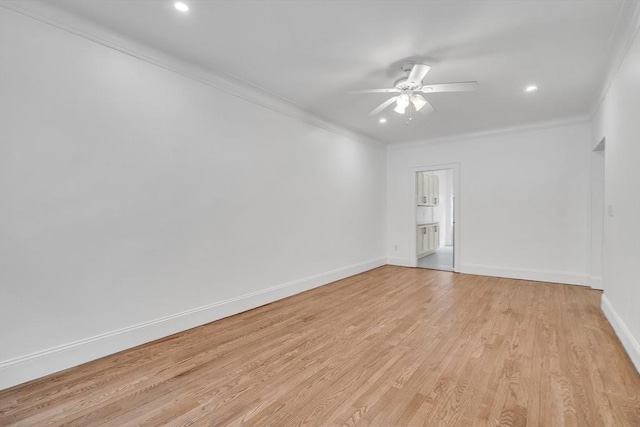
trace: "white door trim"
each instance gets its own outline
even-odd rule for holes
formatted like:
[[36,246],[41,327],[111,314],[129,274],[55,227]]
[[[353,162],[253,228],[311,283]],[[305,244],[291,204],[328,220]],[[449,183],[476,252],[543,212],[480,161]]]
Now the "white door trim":
[[417,220],[416,216],[417,198],[417,181],[416,177],[418,172],[452,169],[453,180],[454,204],[454,219],[455,223],[454,232],[454,261],[453,272],[459,272],[462,264],[461,259],[461,244],[462,238],[460,217],[461,207],[460,176],[460,163],[449,163],[445,164],[428,165],[410,168],[410,177],[412,196],[410,199],[411,204],[410,211],[410,217],[408,221],[407,229],[409,229],[409,246],[410,266],[417,267],[418,263],[417,254],[417,241],[416,230]]

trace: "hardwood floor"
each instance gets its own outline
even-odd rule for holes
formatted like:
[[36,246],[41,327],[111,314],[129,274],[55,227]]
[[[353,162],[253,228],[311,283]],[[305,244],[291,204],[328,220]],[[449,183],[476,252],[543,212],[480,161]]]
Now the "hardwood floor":
[[385,266],[290,298],[0,392],[0,425],[43,425],[110,426],[147,425],[281,426],[298,425],[321,426],[345,425],[406,426],[640,426],[640,378],[599,309],[600,292],[581,287],[449,273],[440,271]]

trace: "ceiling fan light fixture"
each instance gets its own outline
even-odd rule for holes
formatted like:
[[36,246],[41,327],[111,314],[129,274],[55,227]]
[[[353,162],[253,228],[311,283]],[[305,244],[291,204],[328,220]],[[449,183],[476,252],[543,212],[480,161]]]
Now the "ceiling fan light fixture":
[[394,111],[400,114],[405,114],[406,110],[406,107],[402,107],[399,105],[397,105],[394,109]]
[[369,113],[370,117],[376,116],[387,108],[394,106],[394,111],[399,114],[406,114],[409,107],[409,121],[411,118],[413,110],[418,111],[422,111],[423,116],[434,112],[435,110],[427,100],[420,94],[425,93],[450,92],[466,92],[478,90],[478,82],[474,81],[443,83],[424,85],[423,80],[425,76],[429,71],[431,67],[427,65],[410,62],[406,62],[400,65],[403,72],[408,72],[407,76],[396,80],[391,88],[357,90],[348,92],[355,94],[378,93],[388,93],[399,94],[389,98],[380,104]]
[[417,111],[420,111],[427,103],[425,99],[420,95],[414,95],[411,97],[411,101]]
[[405,94],[404,94],[397,96],[396,106],[394,109],[394,111],[400,114],[405,114],[406,110],[406,109],[409,105],[410,100],[409,95]]
[[178,1],[174,3],[174,7],[179,11],[185,13],[189,11],[189,6],[185,3]]

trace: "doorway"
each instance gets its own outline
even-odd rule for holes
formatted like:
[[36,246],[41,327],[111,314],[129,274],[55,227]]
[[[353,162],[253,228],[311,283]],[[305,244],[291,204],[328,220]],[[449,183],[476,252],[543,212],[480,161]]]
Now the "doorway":
[[458,165],[443,165],[439,167],[430,167],[414,171],[415,179],[415,200],[411,210],[414,212],[412,224],[415,241],[415,259],[414,267],[449,271],[456,271],[457,264],[456,259],[457,252],[456,243],[457,202],[456,198],[458,175]]

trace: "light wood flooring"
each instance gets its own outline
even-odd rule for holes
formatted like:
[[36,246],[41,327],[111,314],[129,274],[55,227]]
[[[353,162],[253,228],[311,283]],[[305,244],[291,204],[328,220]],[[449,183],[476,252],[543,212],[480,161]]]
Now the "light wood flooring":
[[0,425],[23,425],[128,426],[132,425],[281,426],[492,426],[640,426],[640,378],[599,309],[600,292],[581,287],[449,273],[440,271],[385,266],[290,298],[0,392]]

